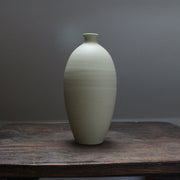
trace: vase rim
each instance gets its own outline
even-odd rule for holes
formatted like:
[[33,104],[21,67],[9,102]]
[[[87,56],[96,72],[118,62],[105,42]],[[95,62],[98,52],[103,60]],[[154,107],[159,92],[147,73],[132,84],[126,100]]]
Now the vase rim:
[[94,36],[98,36],[100,34],[94,33],[83,33],[83,36],[87,36],[90,35]]

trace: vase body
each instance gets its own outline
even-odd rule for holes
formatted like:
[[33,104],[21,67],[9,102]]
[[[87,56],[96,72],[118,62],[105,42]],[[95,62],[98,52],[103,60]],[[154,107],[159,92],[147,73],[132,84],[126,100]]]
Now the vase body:
[[114,64],[110,55],[96,40],[97,34],[93,33],[86,33],[82,35],[84,35],[85,39],[84,43],[75,49],[72,53],[69,58],[65,69],[64,78],[64,88],[65,104],[68,117],[73,134],[76,142],[82,144],[93,145],[102,143],[109,129],[114,110],[116,95],[116,91],[117,87],[116,82],[116,73],[115,69]]

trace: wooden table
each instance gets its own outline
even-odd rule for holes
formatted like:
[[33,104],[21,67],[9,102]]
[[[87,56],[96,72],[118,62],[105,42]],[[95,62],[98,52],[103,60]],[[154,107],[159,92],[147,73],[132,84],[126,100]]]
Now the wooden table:
[[152,175],[171,175],[171,180],[173,174],[180,179],[179,173],[180,175],[180,127],[168,123],[158,122],[114,122],[103,144],[94,146],[90,146],[80,145],[75,143],[68,123],[48,123],[44,124],[36,123],[14,123],[4,124],[0,126],[0,177],[8,178],[13,177],[23,178],[28,177],[90,177],[115,176],[131,176],[140,175],[147,176],[147,179],[157,179],[157,176],[149,176]]

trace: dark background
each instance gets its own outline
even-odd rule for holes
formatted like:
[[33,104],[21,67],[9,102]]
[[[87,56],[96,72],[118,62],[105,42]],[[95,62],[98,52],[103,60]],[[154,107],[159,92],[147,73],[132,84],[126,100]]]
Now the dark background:
[[117,70],[118,80],[118,91],[114,119],[172,119],[179,123],[180,111],[180,0],[174,0],[99,0],[93,1],[89,0],[0,0],[0,120],[34,121],[47,120],[57,121],[67,119],[64,103],[63,94],[63,77],[65,65],[71,52],[79,45],[83,42],[82,32],[96,32],[100,34],[98,40],[112,55]]

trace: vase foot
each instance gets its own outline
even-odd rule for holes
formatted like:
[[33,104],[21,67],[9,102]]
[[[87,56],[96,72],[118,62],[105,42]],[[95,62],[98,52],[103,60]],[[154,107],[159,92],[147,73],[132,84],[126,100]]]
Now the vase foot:
[[75,140],[76,143],[81,145],[92,146],[99,145],[103,143],[105,141],[103,140],[99,141],[89,142],[88,141],[86,142]]

